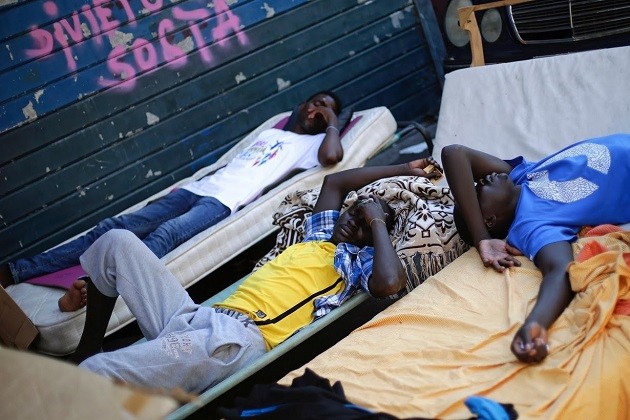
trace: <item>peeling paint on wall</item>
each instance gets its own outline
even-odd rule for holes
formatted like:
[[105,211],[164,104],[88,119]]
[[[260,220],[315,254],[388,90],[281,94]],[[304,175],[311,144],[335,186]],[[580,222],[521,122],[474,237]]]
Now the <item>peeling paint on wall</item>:
[[177,46],[187,53],[188,53],[194,50],[195,46],[195,45],[193,40],[191,36],[187,37],[183,40],[181,42],[177,43]]
[[146,179],[150,178],[154,176],[160,176],[162,173],[162,171],[154,171],[150,169],[149,170],[145,176]]
[[82,23],[81,25],[81,29],[83,34],[85,38],[88,38],[91,34],[91,32],[87,24],[86,23]]
[[152,125],[158,123],[160,120],[161,119],[157,116],[149,112],[146,112],[147,122],[148,125]]
[[239,84],[247,79],[243,72],[241,72],[235,76],[235,80],[237,84]]
[[401,22],[400,21],[404,19],[404,14],[400,11],[398,11],[390,15],[390,18],[392,22],[392,26],[397,29],[402,27],[401,26]]
[[44,91],[43,89],[42,89],[35,92],[34,97],[37,103],[39,103],[39,100],[42,95],[43,95]]
[[23,109],[22,107],[22,111],[27,121],[29,121],[37,119],[37,114],[33,106],[33,105],[32,101],[28,101],[30,102]]
[[287,88],[291,85],[291,83],[290,81],[286,81],[281,78],[277,78],[276,82],[277,82],[278,91],[280,91]]
[[266,16],[267,18],[271,18],[275,15],[275,11],[273,7],[269,6],[266,2],[264,4],[263,2],[263,7],[266,12]]
[[120,31],[116,30],[108,35],[112,48],[115,48],[120,45],[123,46],[128,47],[130,42],[134,39],[134,35],[130,33],[124,33]]

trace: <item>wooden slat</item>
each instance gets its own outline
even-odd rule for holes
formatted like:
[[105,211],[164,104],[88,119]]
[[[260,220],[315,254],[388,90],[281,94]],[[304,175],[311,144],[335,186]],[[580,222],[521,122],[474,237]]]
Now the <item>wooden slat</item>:
[[[205,132],[198,136],[184,139],[148,158],[100,180],[79,192],[71,188],[72,194],[59,202],[46,206],[39,214],[28,217],[15,224],[8,230],[16,233],[6,234],[7,238],[22,237],[21,246],[27,246],[28,232],[17,233],[19,228],[39,234],[54,234],[70,220],[79,217],[81,213],[71,211],[79,208],[85,211],[93,211],[110,203],[115,197],[108,198],[112,185],[121,194],[127,194],[145,182],[148,171],[166,173],[175,170],[173,156],[189,156],[189,150],[194,149],[198,154],[210,153],[215,147],[211,140],[215,138],[223,138],[241,129],[248,119],[259,117],[263,120],[272,115],[266,115],[276,98],[271,98],[249,108],[247,114],[239,113],[226,119],[211,132]],[[389,46],[383,46],[384,51],[372,49],[368,55],[347,58],[356,63],[351,66],[348,64],[327,69],[327,62],[321,61],[321,68],[309,69],[313,76],[306,80],[304,89],[309,93],[318,89],[319,78],[324,77],[336,86],[343,82],[366,79],[366,84],[376,88],[382,83],[388,83],[389,79],[377,80],[372,73],[371,78],[364,75],[367,69],[381,63],[393,68],[383,70],[395,81],[398,74],[405,73],[410,66],[405,61],[398,63],[400,56],[399,51],[404,50],[404,45],[414,40],[414,29],[408,29],[403,37],[391,39]],[[266,90],[277,76],[273,74],[264,77],[259,87],[248,89],[259,93],[263,97],[272,91]],[[301,67],[292,64],[291,70],[296,78],[305,74],[312,61],[305,58]],[[72,187],[72,181],[81,176],[81,167],[76,167],[77,173],[73,176],[57,174],[60,182],[65,182]],[[114,159],[99,154],[92,159],[95,165],[99,161],[110,161]],[[10,250],[16,243],[3,242],[4,234],[0,238],[0,246]],[[42,218],[42,213],[46,213],[45,219],[51,221],[40,225],[33,222]],[[408,60],[418,61],[417,55],[412,54],[403,55]],[[23,202],[13,196],[14,200],[7,200],[6,205],[16,202]],[[187,176],[195,171],[184,168],[177,173],[185,171]],[[41,186],[40,194],[46,194],[46,186]],[[355,41],[362,39],[353,36],[345,39]],[[362,85],[356,92],[366,92]],[[343,38],[334,44],[343,44]],[[168,181],[164,187],[173,182],[167,177]],[[196,120],[190,117],[181,117],[191,120]],[[346,50],[340,45],[339,51]],[[235,92],[234,96],[238,97],[242,96]],[[352,73],[347,70],[352,67]],[[243,85],[241,89],[249,88]]]
[[[29,85],[23,87],[18,82],[18,90],[25,92],[21,96],[2,104],[4,98],[0,98],[0,113],[3,117],[0,121],[0,132],[16,126],[25,121],[24,107],[30,106],[38,116],[46,114],[56,109],[70,104],[79,100],[84,96],[106,89],[101,84],[105,81],[109,81],[120,89],[127,89],[132,82],[135,89],[135,76],[153,70],[153,63],[149,64],[150,70],[141,71],[139,61],[147,60],[147,54],[142,54],[142,58],[137,57],[135,51],[140,48],[136,46],[116,58],[116,62],[123,60],[125,64],[117,64],[118,68],[124,66],[124,71],[134,74],[125,76],[124,81],[110,74],[109,65],[102,57],[98,57],[91,66],[85,68],[77,74],[66,70],[65,77],[47,85],[39,83],[45,73],[42,69],[31,69],[29,64],[26,69],[19,69],[19,81],[28,81],[33,80],[37,87]],[[269,3],[268,7],[276,6],[281,10],[285,7],[295,7],[295,5],[281,0],[256,0],[245,5],[246,9],[241,17],[241,24],[247,26],[266,18],[263,5]],[[54,52],[49,59],[48,55],[42,59],[52,66],[50,72],[60,71],[67,68],[65,53],[63,57]],[[155,51],[155,66],[165,62],[159,40],[155,39],[146,40]],[[211,28],[216,27],[219,22],[219,18],[213,17],[207,21],[206,31],[198,31],[204,35],[204,42],[211,42],[205,38],[212,38]],[[232,37],[219,45],[229,45],[234,44],[237,37]],[[80,54],[72,52],[71,56],[77,61]],[[172,42],[183,41],[183,35]],[[193,39],[191,34],[188,44],[192,43]],[[191,0],[185,4],[198,2]],[[306,0],[296,0],[298,4]],[[37,100],[38,94],[42,100]]]
[[[210,98],[203,97],[192,102],[199,104],[157,125],[149,127],[143,131],[86,158],[79,163],[65,168],[31,184],[26,188],[20,188],[0,201],[0,207],[4,209],[3,219],[7,224],[15,221],[25,209],[28,213],[44,206],[50,206],[60,193],[72,193],[85,188],[96,179],[99,179],[161,149],[165,149],[177,141],[179,136],[184,136],[198,132],[206,127],[208,119],[222,123],[228,116],[219,110],[248,110],[247,118],[252,118],[247,104],[261,100],[277,90],[276,79],[280,76],[294,82],[317,74],[335,64],[341,54],[327,55],[327,51],[339,51],[344,58],[347,51],[358,51],[373,44],[373,36],[384,36],[391,33],[391,27],[382,22],[362,28],[360,32],[340,38],[333,42],[324,42],[319,49],[315,49],[285,65],[276,68],[267,74],[239,85],[233,92]],[[194,97],[196,92],[205,92],[205,87],[200,80],[186,92],[178,92],[179,97]],[[227,142],[228,137],[212,136],[209,143],[204,139],[204,147],[216,148]],[[193,159],[199,154],[197,145],[186,155]],[[308,31],[315,33],[324,32],[327,28],[323,26],[314,28]],[[361,68],[375,65],[373,60],[367,61]],[[168,173],[163,167],[152,172]],[[240,137],[248,131],[242,131],[232,134]],[[86,200],[81,199],[82,206],[87,205]],[[208,118],[215,109],[217,114]],[[146,117],[141,113],[140,118],[146,121]],[[401,30],[406,28],[401,21]],[[127,181],[122,181],[125,186],[129,185]],[[387,56],[380,55],[379,59]]]
[[[2,134],[3,153],[0,157],[0,164],[15,159],[21,155],[42,147],[56,140],[64,138],[85,126],[85,115],[89,115],[93,121],[111,118],[118,112],[135,106],[162,92],[212,71],[219,66],[210,67],[198,65],[189,65],[175,71],[158,71],[137,77],[137,88],[132,96],[104,91],[60,110],[51,115],[38,119],[19,129]],[[321,1],[309,3],[303,6],[295,13],[285,13],[263,22],[248,31],[249,43],[241,48],[225,49],[217,47],[211,52],[215,55],[222,50],[221,58],[228,64],[240,58],[246,59],[259,49],[273,43],[274,36],[286,38],[296,31],[301,31],[317,23],[320,15],[330,12],[332,16],[357,5],[353,0],[341,0],[329,4]],[[191,61],[200,60],[198,51],[194,51],[188,56]],[[251,64],[244,62],[239,71],[247,72]],[[224,88],[220,83],[216,83],[216,92],[220,91]]]
[[[279,14],[268,17],[252,11],[251,20],[242,15],[249,43],[241,46],[234,38],[230,49],[213,44],[214,66],[202,64],[199,51],[190,52],[187,65],[176,70],[165,66],[139,76],[134,90],[127,93],[110,89],[70,102],[66,100],[81,91],[59,92],[51,114],[0,135],[0,217],[0,261],[44,250],[151,195],[214,161],[245,134],[272,115],[291,108],[295,103],[313,92],[324,88],[338,91],[348,104],[364,108],[381,105],[389,106],[406,119],[425,110],[435,111],[439,105],[439,84],[434,65],[415,12],[406,0],[359,2],[352,0],[318,0],[303,2],[298,0],[278,6]],[[234,3],[234,10],[248,10],[255,5],[277,5],[272,1],[247,0]],[[194,0],[180,2],[181,7],[197,8]],[[291,82],[281,90],[278,81]],[[398,101],[414,106],[398,107]],[[96,68],[97,64],[85,69],[82,74]],[[160,118],[152,121],[147,112]],[[95,63],[103,57],[95,55]]]
[[[43,177],[56,170],[74,162],[87,155],[120,140],[121,135],[148,128],[147,113],[166,119],[179,109],[186,109],[192,104],[202,101],[237,85],[234,75],[242,73],[244,77],[250,78],[272,68],[278,64],[278,57],[284,57],[298,51],[303,45],[303,36],[313,39],[312,48],[324,45],[338,37],[332,30],[334,26],[342,24],[350,31],[358,29],[371,16],[392,11],[391,7],[382,7],[390,3],[381,3],[380,6],[363,8],[349,14],[339,14],[334,18],[316,25],[312,13],[301,14],[312,18],[303,21],[301,28],[304,32],[290,36],[284,30],[278,33],[265,22],[266,34],[269,44],[274,37],[284,39],[283,43],[277,43],[267,46],[240,59],[229,63],[219,69],[214,69],[194,79],[176,86],[135,106],[127,108],[107,119],[97,122],[91,126],[74,133],[47,147],[42,148],[5,166],[0,177],[0,194],[5,194]],[[231,108],[217,108],[217,119],[225,117],[227,111],[236,112]],[[287,28],[287,25],[275,25],[275,28]],[[177,102],[177,107],[172,106],[172,102]]]

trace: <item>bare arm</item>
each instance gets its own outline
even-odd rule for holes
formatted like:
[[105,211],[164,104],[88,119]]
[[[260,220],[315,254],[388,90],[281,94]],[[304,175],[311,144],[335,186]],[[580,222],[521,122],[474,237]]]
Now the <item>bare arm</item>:
[[441,155],[442,161],[449,186],[453,194],[455,201],[461,209],[464,218],[476,247],[482,239],[491,239],[484,222],[475,190],[474,182],[494,172],[501,173],[509,173],[512,169],[509,164],[494,156],[460,145],[449,145],[444,148]]
[[[372,198],[357,206],[357,210],[365,223],[369,228],[374,248],[373,270],[368,285],[371,294],[376,297],[383,298],[397,293],[405,286],[406,274],[389,237],[388,230],[385,222],[387,218],[380,204]],[[407,175],[433,177],[439,175],[435,173],[427,175],[423,169],[430,164],[438,165],[430,158],[397,165],[351,169],[326,176],[319,196],[313,212],[317,213],[326,210],[340,210],[347,194],[376,180],[387,177]]]
[[573,261],[573,254],[570,242],[562,241],[546,245],[536,255],[534,261],[543,274],[543,279],[540,287],[537,301],[521,328],[517,333],[512,343],[512,351],[520,361],[531,363],[543,360],[547,355],[547,330],[570,303],[574,295],[570,285],[567,269],[568,264]]
[[492,238],[487,229],[481,211],[475,188],[474,182],[492,173],[509,173],[512,169],[508,163],[494,156],[460,145],[449,145],[443,149],[441,155],[446,177],[456,202],[461,211],[475,246],[478,250],[485,266],[491,266],[498,271],[502,271],[507,267],[521,264],[512,255],[516,250],[506,245],[505,241]]
[[379,298],[384,298],[396,294],[405,286],[406,278],[406,274],[401,262],[392,244],[386,224],[382,221],[386,220],[386,216],[383,211],[382,207],[373,199],[368,201],[365,205],[360,206],[360,210],[367,225],[371,228],[374,251],[373,265],[372,274],[368,282],[368,287],[372,296]]
[[343,159],[343,149],[341,143],[337,117],[333,110],[331,108],[323,106],[319,106],[312,111],[312,115],[317,114],[321,115],[327,124],[324,138],[318,150],[318,160],[322,166],[330,166],[337,163]]
[[314,208],[313,213],[317,213],[326,210],[340,210],[347,194],[351,191],[356,190],[370,183],[379,179],[388,177],[409,175],[414,176],[424,176],[430,178],[437,176],[437,173],[427,174],[421,169],[431,164],[437,165],[437,163],[431,158],[417,160],[403,164],[386,166],[366,167],[346,170],[332,174],[327,175],[324,179],[320,194]]

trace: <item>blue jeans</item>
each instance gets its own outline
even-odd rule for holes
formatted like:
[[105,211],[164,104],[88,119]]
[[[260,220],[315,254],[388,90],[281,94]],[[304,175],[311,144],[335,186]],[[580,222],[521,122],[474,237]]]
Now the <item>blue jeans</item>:
[[111,229],[123,229],[134,232],[159,259],[198,233],[214,225],[225,218],[231,213],[230,209],[213,197],[198,196],[184,189],[178,189],[155,201],[135,212],[102,220],[95,228],[83,235],[67,243],[33,257],[18,259],[8,264],[16,283],[38,276],[64,269],[79,264],[79,258],[95,240]]

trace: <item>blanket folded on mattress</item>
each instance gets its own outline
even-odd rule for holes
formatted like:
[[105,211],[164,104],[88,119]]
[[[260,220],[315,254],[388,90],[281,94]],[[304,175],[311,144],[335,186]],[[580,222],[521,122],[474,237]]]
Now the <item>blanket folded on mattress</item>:
[[[333,347],[306,365],[318,374],[343,383],[349,400],[374,410],[388,412],[401,417],[414,416],[449,418],[465,418],[467,413],[464,401],[469,395],[481,395],[499,401],[513,403],[519,414],[526,418],[628,418],[630,393],[630,317],[621,310],[630,297],[630,231],[611,233],[600,238],[582,238],[573,246],[576,254],[588,248],[569,268],[571,284],[577,295],[550,330],[550,355],[539,365],[528,365],[518,362],[509,349],[514,334],[535,302],[542,276],[532,262],[523,258],[523,266],[498,273],[483,266],[475,249],[471,250]],[[286,383],[301,373],[302,369],[289,374],[280,383]]]
[[[435,274],[469,248],[458,236],[453,220],[453,199],[449,188],[435,185],[425,178],[409,176],[381,179],[349,194],[344,205],[344,209],[352,205],[360,194],[374,194],[386,200],[394,210],[396,222],[392,235],[393,244],[407,272],[407,292],[411,291],[431,275]],[[300,242],[304,235],[304,221],[306,216],[310,215],[320,192],[319,188],[297,191],[286,196],[273,216],[273,223],[281,228],[274,248],[257,263],[256,269],[277,256],[290,245]]]

